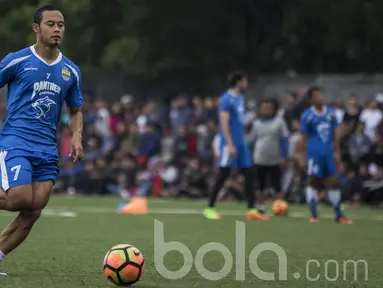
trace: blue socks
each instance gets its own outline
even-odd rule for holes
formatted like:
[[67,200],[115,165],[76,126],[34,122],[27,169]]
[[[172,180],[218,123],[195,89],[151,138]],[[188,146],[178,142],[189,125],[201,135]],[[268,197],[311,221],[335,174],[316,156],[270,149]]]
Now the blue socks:
[[[338,189],[333,189],[328,191],[328,199],[331,204],[334,208],[336,220],[338,220],[343,217],[343,214],[341,206],[342,202],[341,195],[341,191]],[[312,187],[308,186],[306,189],[306,200],[310,210],[311,216],[311,217],[316,218],[318,217],[317,210],[317,203],[318,195],[317,190]]]
[[318,217],[317,212],[317,201],[318,195],[317,190],[312,187],[308,186],[306,189],[306,200],[310,210],[311,216],[311,217],[316,218]]
[[311,215],[312,218],[316,218],[318,217],[317,214],[317,201],[313,199],[312,200],[311,199],[309,203],[308,203]]
[[328,190],[328,198],[330,202],[334,208],[335,212],[335,215],[337,220],[343,217],[343,214],[341,208],[341,191],[338,189]]
[[335,212],[336,218],[337,220],[343,217],[343,214],[341,210],[341,204],[337,204],[334,208],[335,208]]

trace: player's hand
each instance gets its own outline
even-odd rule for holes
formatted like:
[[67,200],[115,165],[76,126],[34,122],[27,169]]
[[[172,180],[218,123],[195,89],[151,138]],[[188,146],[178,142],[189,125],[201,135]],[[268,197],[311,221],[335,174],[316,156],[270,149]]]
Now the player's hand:
[[74,134],[72,137],[70,148],[70,155],[69,155],[72,159],[74,164],[78,162],[83,158],[83,154],[82,137],[80,134]]
[[229,147],[229,153],[230,157],[235,157],[237,152],[236,151],[235,146],[233,145],[229,145],[228,149]]

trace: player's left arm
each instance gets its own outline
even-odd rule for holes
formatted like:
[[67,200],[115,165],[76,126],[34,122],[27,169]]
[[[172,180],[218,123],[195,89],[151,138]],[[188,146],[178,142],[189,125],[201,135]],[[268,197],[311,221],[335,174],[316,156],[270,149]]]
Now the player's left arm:
[[83,129],[83,119],[82,106],[84,102],[82,95],[82,83],[80,70],[78,69],[72,71],[76,72],[73,83],[69,90],[65,100],[67,105],[69,116],[69,124],[72,135],[71,148],[71,156],[74,162],[80,161],[83,157],[82,137]]
[[212,146],[214,159],[216,161],[219,157],[219,139],[218,135],[216,135],[213,140]]
[[307,142],[308,122],[308,117],[306,112],[305,112],[301,115],[300,124],[300,132],[301,136],[300,143],[301,148],[300,163],[301,167],[304,168],[306,167],[306,161],[305,161],[307,146]]
[[79,107],[68,107],[69,119],[69,124],[72,135],[72,137],[77,137],[82,138],[83,128],[83,119],[82,106],[77,106]]
[[257,120],[253,121],[250,133],[249,134],[245,136],[245,143],[248,145],[254,145],[256,141],[257,137],[257,130],[256,126],[257,124]]
[[334,113],[331,117],[333,134],[333,141],[334,153],[337,161],[340,161],[340,137],[339,124],[335,116],[335,114]]

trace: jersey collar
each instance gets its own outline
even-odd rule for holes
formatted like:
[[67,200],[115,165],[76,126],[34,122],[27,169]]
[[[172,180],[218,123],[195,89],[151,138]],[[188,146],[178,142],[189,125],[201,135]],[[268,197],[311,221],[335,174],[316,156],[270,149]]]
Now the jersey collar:
[[230,88],[229,90],[228,88],[227,93],[229,93],[230,96],[235,97],[240,97],[243,95],[241,94],[233,93],[233,92]]
[[320,113],[317,111],[316,111],[314,106],[312,106],[311,109],[314,114],[318,116],[324,116],[327,112],[327,106],[324,106],[323,112],[321,113]]
[[62,54],[60,50],[59,53],[59,54],[57,58],[54,62],[50,63],[50,64],[46,62],[43,58],[38,55],[35,49],[34,45],[33,45],[31,46],[30,47],[30,48],[35,57],[37,58],[44,63],[49,66],[53,66],[59,63],[62,59]]

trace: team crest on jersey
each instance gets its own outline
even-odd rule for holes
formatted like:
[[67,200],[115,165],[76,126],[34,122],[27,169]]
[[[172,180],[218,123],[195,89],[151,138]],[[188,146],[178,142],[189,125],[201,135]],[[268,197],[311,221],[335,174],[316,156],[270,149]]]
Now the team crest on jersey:
[[326,117],[327,120],[331,121],[332,117],[329,113]]
[[71,75],[70,71],[66,68],[64,67],[62,70],[62,77],[65,81],[69,81],[71,76]]
[[36,101],[32,103],[32,106],[35,110],[36,114],[36,118],[38,118],[45,117],[50,110],[51,106],[56,104],[54,101],[47,96],[46,96],[43,98],[37,99]]
[[324,122],[317,124],[317,132],[319,136],[319,137],[322,141],[323,142],[327,142],[329,140],[330,134],[330,127],[329,123],[325,122]]

